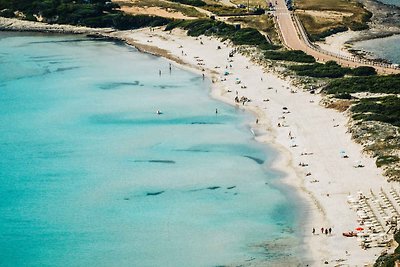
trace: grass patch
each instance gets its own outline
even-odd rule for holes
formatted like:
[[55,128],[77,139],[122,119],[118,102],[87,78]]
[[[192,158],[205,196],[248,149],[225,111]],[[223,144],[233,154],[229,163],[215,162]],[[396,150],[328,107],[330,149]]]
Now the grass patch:
[[366,98],[362,99],[354,106],[350,109],[353,113],[353,119],[357,120],[370,121],[378,121],[390,124],[394,126],[400,127],[400,99],[396,96],[385,96],[387,97],[370,98]]
[[311,39],[314,40],[319,40],[329,35],[349,29],[355,31],[368,29],[367,23],[372,16],[372,13],[365,9],[363,5],[353,0],[297,0],[295,3],[297,11],[296,13],[299,17]]
[[286,51],[266,51],[264,54],[265,58],[275,60],[289,61],[296,62],[307,63],[311,63],[315,62],[315,58],[309,55],[308,55],[302,51],[298,50],[288,50]]
[[396,75],[380,76],[358,77],[343,78],[343,79],[331,81],[325,88],[325,92],[329,94],[345,93],[349,93],[366,92],[375,93],[400,94],[400,75],[398,74]]
[[178,12],[183,14],[185,16],[190,17],[201,18],[206,16],[202,13],[197,10],[193,7],[182,5],[178,3],[164,1],[154,0],[138,0],[134,1],[124,0],[115,0],[112,2],[114,2],[121,6],[122,7],[137,7],[141,8],[158,7],[172,13]]
[[267,15],[261,15],[257,16],[252,16],[236,17],[228,18],[229,23],[238,23],[243,24],[247,27],[254,28],[267,34],[270,40],[275,43],[279,43],[280,41],[278,34],[277,34],[273,19],[271,16]]
[[241,4],[247,6],[247,5],[249,1],[249,6],[250,8],[254,7],[258,7],[265,8],[269,7],[269,1],[261,0],[248,0],[250,1],[244,0],[232,0],[230,1],[236,5],[237,5]]
[[235,26],[224,23],[224,22],[207,19],[198,19],[200,20],[187,21],[181,20],[172,22],[168,24],[165,30],[171,30],[177,27],[182,28],[188,31],[188,36],[198,36],[202,35],[215,36],[231,40],[233,44],[238,45],[251,45],[256,46],[263,50],[272,49],[278,49],[275,45],[270,44],[264,35],[261,34],[258,30],[251,28],[245,28],[237,29]]
[[343,32],[349,29],[339,21],[330,18],[324,19],[319,19],[310,15],[298,13],[298,16],[304,27],[311,41],[317,41],[322,40],[326,37],[336,33]]
[[202,8],[213,13],[219,16],[236,15],[245,14],[247,13],[247,9],[242,8],[238,8],[229,6],[224,6],[216,4],[212,4],[214,5],[208,5]]

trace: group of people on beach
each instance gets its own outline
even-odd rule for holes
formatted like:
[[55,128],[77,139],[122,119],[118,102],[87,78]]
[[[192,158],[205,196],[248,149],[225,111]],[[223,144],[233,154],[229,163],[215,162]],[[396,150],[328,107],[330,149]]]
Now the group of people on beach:
[[[330,236],[332,233],[332,228],[326,228],[322,227],[321,229],[321,233],[327,235],[329,234]],[[316,229],[314,228],[312,228],[312,234],[315,235],[316,233]]]

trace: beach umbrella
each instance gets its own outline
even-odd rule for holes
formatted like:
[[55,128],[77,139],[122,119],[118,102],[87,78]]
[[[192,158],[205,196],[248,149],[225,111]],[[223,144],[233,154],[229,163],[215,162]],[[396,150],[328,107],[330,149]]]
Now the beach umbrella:
[[365,229],[361,227],[358,227],[354,230],[361,231]]

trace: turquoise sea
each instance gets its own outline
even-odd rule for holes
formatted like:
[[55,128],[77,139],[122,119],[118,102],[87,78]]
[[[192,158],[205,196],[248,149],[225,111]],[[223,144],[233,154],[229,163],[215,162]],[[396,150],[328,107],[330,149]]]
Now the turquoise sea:
[[[299,250],[302,240],[299,226],[302,216],[302,204],[291,191],[279,183],[282,174],[270,169],[269,165],[277,153],[270,148],[255,142],[248,125],[254,118],[240,110],[211,99],[209,95],[210,82],[197,75],[173,66],[169,72],[169,61],[142,53],[121,43],[94,41],[81,36],[72,36],[0,32],[0,266],[216,266],[264,261],[268,263],[305,260],[304,251]],[[157,115],[156,110],[161,110],[163,114]]]

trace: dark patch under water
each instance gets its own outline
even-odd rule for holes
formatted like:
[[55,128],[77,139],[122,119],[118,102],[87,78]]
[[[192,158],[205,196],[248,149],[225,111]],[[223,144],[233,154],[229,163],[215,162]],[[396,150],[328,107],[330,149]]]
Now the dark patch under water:
[[65,67],[63,68],[58,68],[54,71],[59,72],[66,71],[81,68],[79,67]]
[[259,164],[264,164],[265,161],[262,159],[255,157],[246,155],[243,157],[248,158],[254,161]]
[[211,190],[215,190],[221,188],[220,186],[210,186],[212,187],[207,187],[207,189]]
[[143,163],[160,163],[171,164],[175,164],[176,162],[172,160],[134,160],[134,162]]
[[165,117],[165,115],[160,115],[154,114],[153,118],[129,118],[124,116],[124,114],[97,114],[99,115],[94,115],[89,118],[93,123],[100,124],[104,124],[127,125],[142,125],[140,126],[147,125],[181,125],[189,124],[208,125],[217,125],[222,123],[212,121],[212,118],[202,118],[200,119],[211,120],[208,122],[205,121],[201,122],[192,122],[199,118],[197,117],[199,116],[193,117],[169,118]]
[[182,86],[174,85],[156,85],[152,87],[163,89],[174,88],[178,88]]
[[221,124],[223,123],[215,122],[191,122],[192,125],[197,125],[195,124],[200,125],[216,125]]
[[211,152],[210,150],[202,149],[177,149],[173,151],[191,152],[198,152],[207,153]]
[[60,43],[68,43],[81,42],[85,42],[92,41],[89,39],[68,39],[66,40],[59,40],[43,41],[39,41],[29,42],[26,44],[43,44]]
[[166,191],[160,191],[156,192],[148,192],[147,191],[146,196],[154,196],[159,195],[165,192]]
[[110,90],[115,89],[126,86],[139,86],[140,84],[140,82],[139,81],[135,81],[133,82],[114,82],[106,83],[99,85],[99,88],[105,90]]

